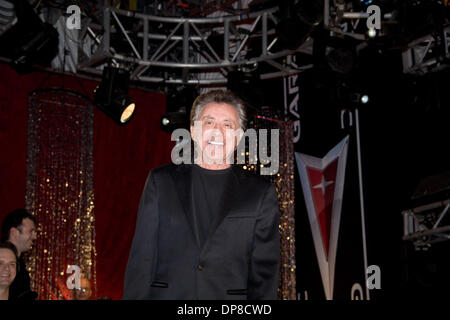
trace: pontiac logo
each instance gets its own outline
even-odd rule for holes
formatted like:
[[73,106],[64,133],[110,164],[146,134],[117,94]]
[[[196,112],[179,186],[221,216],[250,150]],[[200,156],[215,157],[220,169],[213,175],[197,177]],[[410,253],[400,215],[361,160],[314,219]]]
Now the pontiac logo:
[[327,154],[324,158],[318,158],[300,153],[295,153],[298,168],[307,210],[315,248],[326,298],[329,300],[333,299],[334,278],[336,255],[343,195],[348,144],[349,136],[346,136],[342,141],[331,150]]

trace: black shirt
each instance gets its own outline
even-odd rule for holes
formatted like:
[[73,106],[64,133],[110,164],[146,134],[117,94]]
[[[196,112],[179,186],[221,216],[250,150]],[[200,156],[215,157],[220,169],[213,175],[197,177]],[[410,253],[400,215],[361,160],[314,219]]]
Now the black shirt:
[[211,225],[215,218],[221,204],[221,200],[227,180],[230,175],[232,167],[226,169],[216,170],[212,170],[206,169],[194,164],[192,172],[192,181],[193,211],[196,218],[196,225],[199,235],[200,244],[202,247],[209,234]]

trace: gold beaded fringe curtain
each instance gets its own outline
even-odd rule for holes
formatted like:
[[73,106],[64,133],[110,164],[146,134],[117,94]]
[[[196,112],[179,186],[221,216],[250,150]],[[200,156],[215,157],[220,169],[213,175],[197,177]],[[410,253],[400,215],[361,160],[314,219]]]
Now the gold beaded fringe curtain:
[[[294,155],[293,134],[293,125],[292,121],[284,121],[278,120],[278,116],[270,112],[265,112],[263,116],[257,116],[252,122],[252,127],[257,130],[262,129],[277,129],[279,130],[279,171],[274,173],[269,177],[277,192],[280,211],[280,223],[279,227],[281,240],[280,242],[281,249],[280,272],[278,292],[278,299],[283,300],[296,300],[296,270],[295,247],[295,203],[294,199],[295,195],[294,182]],[[262,164],[258,161],[258,165],[250,164],[243,165],[243,169],[258,172]],[[271,154],[270,147],[266,154]],[[270,146],[270,135],[267,140]],[[249,157],[246,157],[248,163]]]
[[67,288],[66,281],[71,274],[65,274],[69,264],[79,266],[84,276],[90,279],[94,296],[96,283],[95,219],[94,212],[93,163],[92,155],[93,149],[93,105],[87,100],[72,91],[41,89],[33,92],[29,97],[26,207],[37,218],[37,239],[28,257],[27,265],[31,276],[32,290],[38,292],[40,300],[66,299],[70,297],[70,292]]
[[281,251],[280,274],[280,284],[279,299],[286,300],[296,300],[296,270],[295,247],[295,208],[294,169],[294,155],[293,132],[293,125],[292,121],[279,123],[280,137],[280,147],[279,149],[280,159],[279,176],[273,176],[273,182],[277,191],[281,215],[280,220]]

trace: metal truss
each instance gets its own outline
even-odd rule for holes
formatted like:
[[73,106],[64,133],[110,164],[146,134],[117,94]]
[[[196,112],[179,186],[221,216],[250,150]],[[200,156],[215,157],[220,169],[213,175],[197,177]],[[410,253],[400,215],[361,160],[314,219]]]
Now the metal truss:
[[402,212],[403,218],[403,228],[404,226],[403,240],[412,241],[417,249],[426,249],[435,243],[447,240],[450,240],[450,225],[442,225],[442,221],[449,210],[450,206],[450,198],[444,201],[440,201],[421,206],[411,209],[406,210]]
[[[367,12],[354,11],[352,7],[352,3],[347,1],[342,0],[338,1],[334,0],[332,5],[330,4],[330,0],[324,0],[324,27],[329,30],[332,36],[341,37],[347,36],[361,41],[368,40],[367,31],[369,30],[362,25],[369,16]],[[383,18],[389,20],[393,18],[392,13],[384,13]]]
[[443,29],[441,33],[431,34],[416,40],[410,43],[407,50],[402,53],[403,67],[404,73],[412,74],[416,74],[418,75],[441,70],[448,67],[450,59],[450,26],[448,26]]
[[[286,66],[281,60],[296,52],[312,53],[312,39],[308,39],[298,50],[272,50],[277,40],[274,27],[277,21],[273,14],[278,8],[273,8],[245,15],[236,15],[211,18],[188,18],[155,16],[108,7],[104,7],[103,26],[87,25],[79,34],[78,50],[80,58],[76,67],[77,71],[100,74],[103,65],[110,62],[131,69],[131,79],[144,82],[171,84],[222,85],[227,83],[227,73],[234,69],[252,70],[262,63],[266,65],[264,69],[269,71],[259,76],[263,79],[285,76],[301,72],[313,66]],[[88,41],[93,45],[85,45]]]

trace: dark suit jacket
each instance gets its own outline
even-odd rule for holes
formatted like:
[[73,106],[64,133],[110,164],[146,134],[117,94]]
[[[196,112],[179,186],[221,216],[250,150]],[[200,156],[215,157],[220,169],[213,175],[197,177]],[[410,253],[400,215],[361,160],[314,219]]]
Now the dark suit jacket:
[[237,167],[233,166],[231,177],[225,189],[220,208],[204,245],[200,247],[191,201],[191,165],[176,165],[170,164],[151,170],[141,198],[135,233],[126,270],[123,299],[199,299],[203,300],[226,299],[277,299],[277,293],[280,255],[279,224],[279,212],[276,192],[271,183],[258,176],[250,174]]

